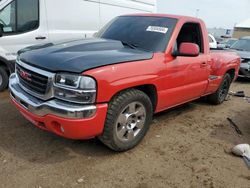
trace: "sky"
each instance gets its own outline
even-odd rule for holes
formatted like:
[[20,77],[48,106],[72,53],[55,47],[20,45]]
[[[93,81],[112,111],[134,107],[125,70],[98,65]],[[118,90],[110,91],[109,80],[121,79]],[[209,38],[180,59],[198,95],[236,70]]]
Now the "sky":
[[208,28],[214,28],[214,27],[218,28],[233,29],[234,25],[240,22],[250,18],[250,0],[157,0],[158,13],[163,13],[183,15],[192,16],[197,16],[205,21]]

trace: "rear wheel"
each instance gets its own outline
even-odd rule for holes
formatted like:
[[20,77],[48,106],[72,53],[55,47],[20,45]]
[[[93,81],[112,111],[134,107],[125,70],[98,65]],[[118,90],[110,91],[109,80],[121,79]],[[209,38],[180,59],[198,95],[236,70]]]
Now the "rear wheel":
[[208,96],[208,100],[213,104],[220,104],[224,102],[228,94],[229,89],[231,84],[232,79],[228,73],[226,73],[223,79],[219,88],[215,93]]
[[125,151],[130,149],[136,146],[143,138],[148,131],[153,114],[153,109],[152,104],[148,96],[144,93],[138,90],[134,89],[130,89],[120,93],[110,102],[105,124],[104,131],[102,135],[99,138],[103,143],[113,150],[118,151]]
[[5,67],[0,67],[0,92],[5,90],[7,88],[8,84],[8,75],[5,69],[3,68]]

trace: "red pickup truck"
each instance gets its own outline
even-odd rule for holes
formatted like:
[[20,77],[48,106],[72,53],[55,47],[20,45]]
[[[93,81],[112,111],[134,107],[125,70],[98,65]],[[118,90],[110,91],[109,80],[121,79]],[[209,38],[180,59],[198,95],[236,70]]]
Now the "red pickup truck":
[[16,62],[16,72],[10,76],[9,86],[12,100],[24,117],[40,128],[70,139],[86,139],[97,137],[110,148],[116,151],[123,151],[133,148],[142,140],[149,128],[153,114],[204,96],[213,104],[220,104],[225,100],[231,83],[238,75],[240,59],[235,53],[231,52],[210,51],[207,30],[202,20],[190,17],[159,14],[138,14],[117,17],[98,32],[95,38],[58,44],[47,44],[40,46],[34,46],[21,51]]

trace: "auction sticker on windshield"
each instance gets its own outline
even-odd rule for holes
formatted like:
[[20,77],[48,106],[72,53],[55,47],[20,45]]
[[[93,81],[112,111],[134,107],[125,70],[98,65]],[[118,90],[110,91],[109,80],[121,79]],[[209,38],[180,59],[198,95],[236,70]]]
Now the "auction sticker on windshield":
[[155,32],[166,34],[168,30],[169,29],[165,27],[155,26],[148,26],[148,29],[147,27],[146,31]]

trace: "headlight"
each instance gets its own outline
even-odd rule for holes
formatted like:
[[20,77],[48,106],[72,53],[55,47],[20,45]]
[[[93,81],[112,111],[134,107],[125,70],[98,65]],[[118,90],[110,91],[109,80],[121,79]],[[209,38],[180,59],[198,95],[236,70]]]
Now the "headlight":
[[90,103],[94,103],[96,98],[96,82],[93,78],[85,76],[81,76],[72,74],[68,74],[60,73],[61,74],[56,74],[54,82],[54,95],[56,98],[70,102],[82,103],[83,104]]

